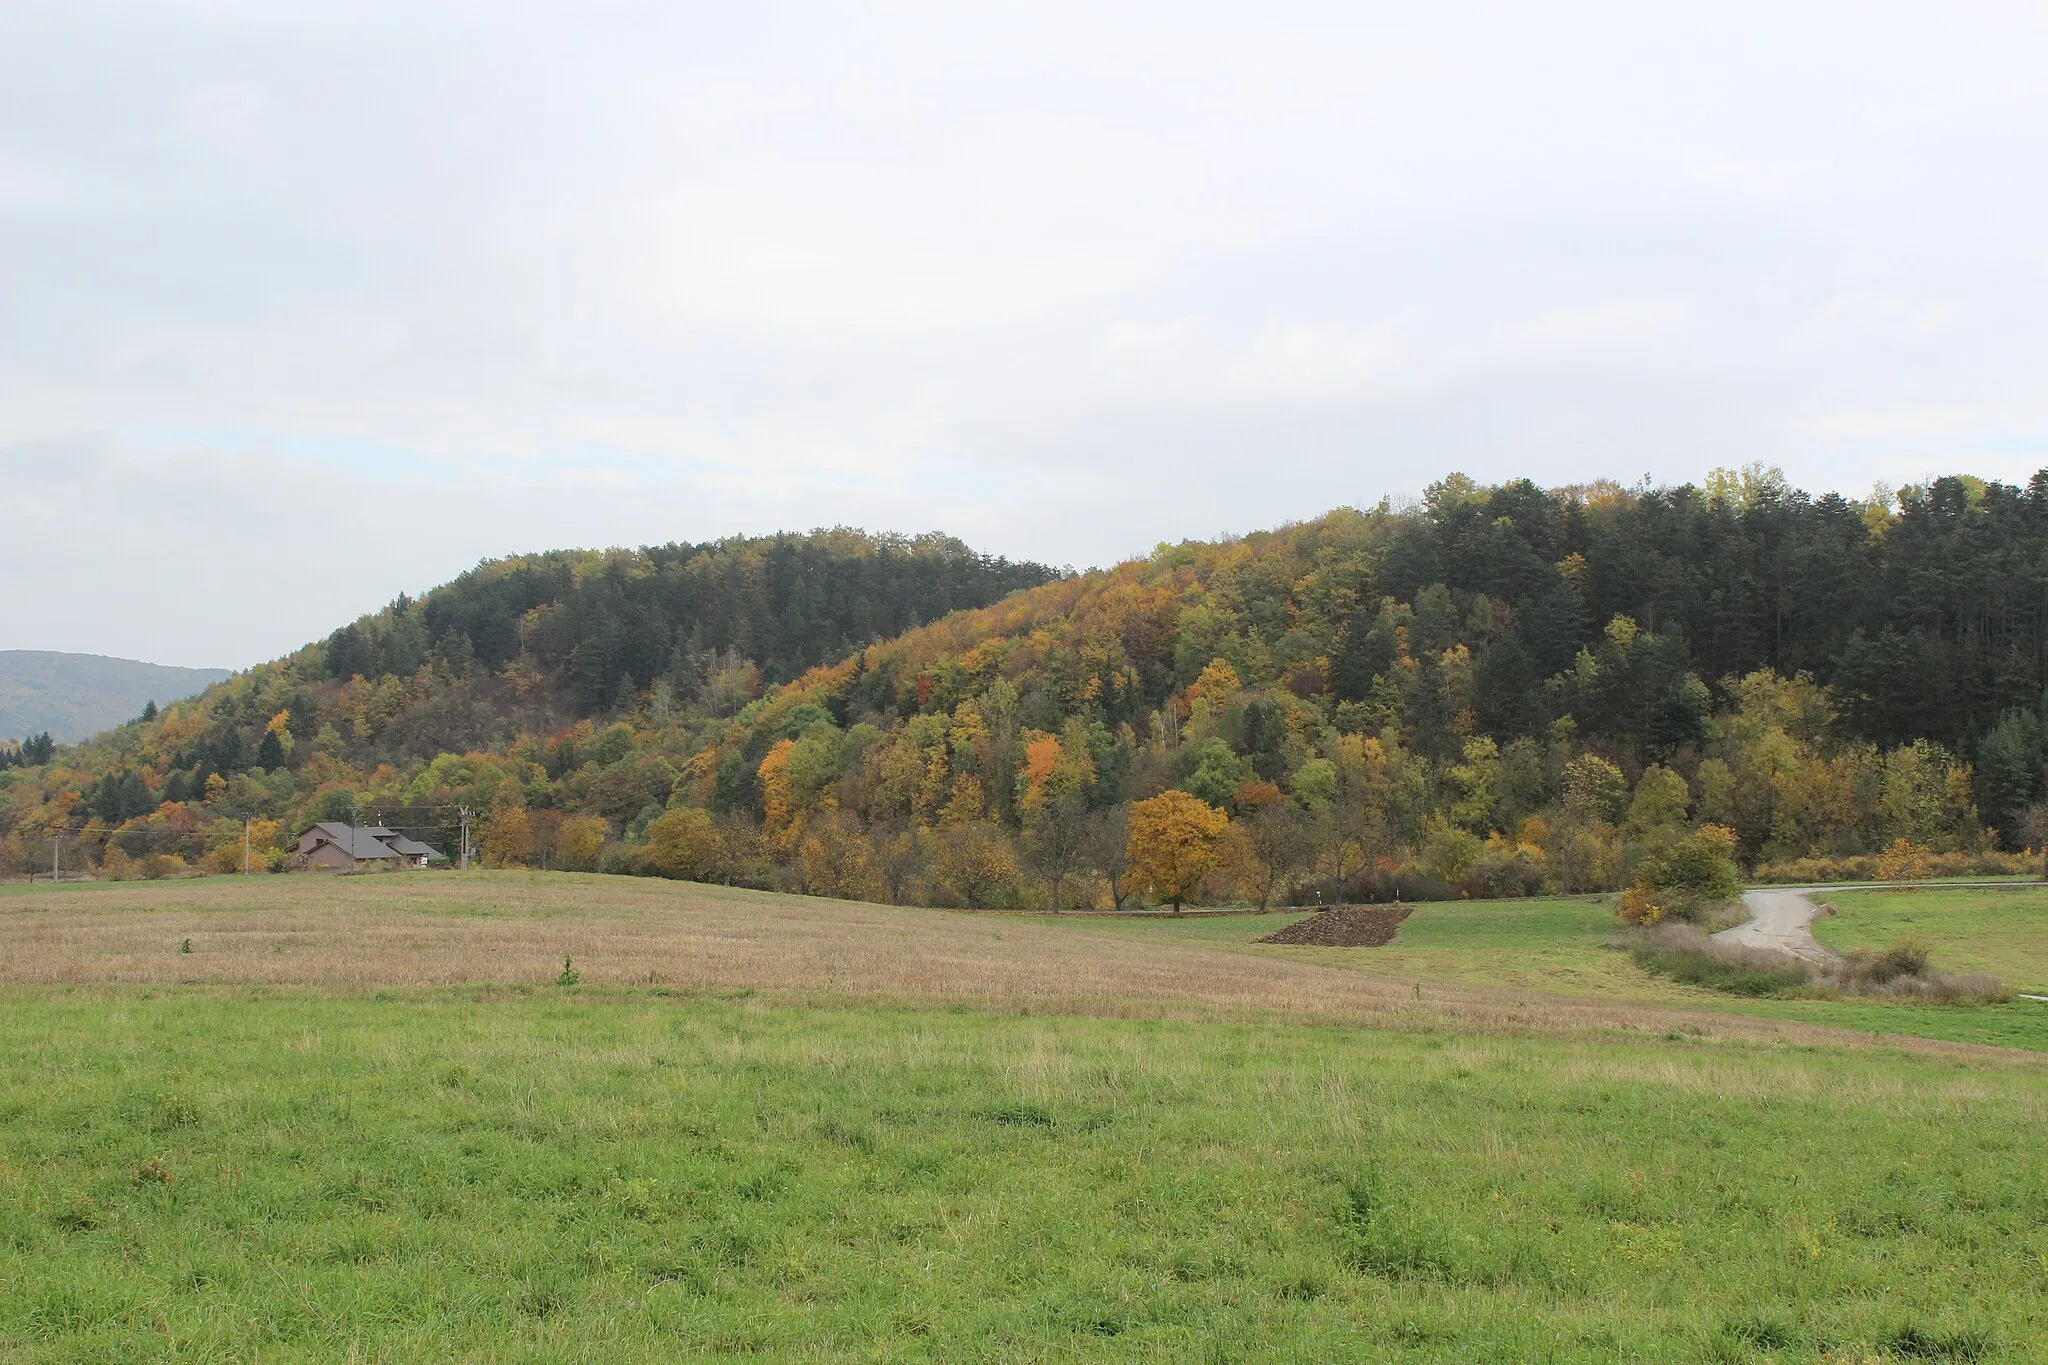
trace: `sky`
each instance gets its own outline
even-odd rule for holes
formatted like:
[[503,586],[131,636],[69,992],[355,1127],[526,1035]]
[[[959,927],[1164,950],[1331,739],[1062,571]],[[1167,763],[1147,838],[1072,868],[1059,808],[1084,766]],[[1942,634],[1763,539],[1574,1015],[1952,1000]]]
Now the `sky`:
[[565,546],[632,545],[834,525],[955,533],[985,551],[1079,567],[1420,492],[1439,477],[1675,483],[1760,460],[1807,488],[1853,494],[1953,471],[2019,482],[2048,461],[2048,7],[2035,4],[1287,4],[581,4],[0,1],[0,644],[231,668],[264,660],[491,556]]

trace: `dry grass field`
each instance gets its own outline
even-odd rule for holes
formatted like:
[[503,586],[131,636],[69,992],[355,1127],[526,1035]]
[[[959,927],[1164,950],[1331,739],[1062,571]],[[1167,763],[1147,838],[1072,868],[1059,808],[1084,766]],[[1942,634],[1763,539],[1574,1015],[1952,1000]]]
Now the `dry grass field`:
[[[1403,954],[1381,975],[1364,949],[1321,963],[1312,949],[1254,949],[1238,942],[1270,929],[1276,920],[1130,921],[1055,920],[904,908],[651,880],[565,874],[477,872],[410,876],[248,878],[9,889],[0,896],[0,984],[267,985],[343,989],[552,984],[569,957],[585,986],[662,987],[921,1004],[938,1003],[1096,1016],[1287,1017],[1403,1028],[1555,1035],[1631,1033],[1860,1046],[1871,1036],[1794,1020],[1620,999],[1551,994],[1523,983],[1497,987],[1435,977]],[[1944,1053],[1951,1044],[1886,1036],[1886,1044]]]

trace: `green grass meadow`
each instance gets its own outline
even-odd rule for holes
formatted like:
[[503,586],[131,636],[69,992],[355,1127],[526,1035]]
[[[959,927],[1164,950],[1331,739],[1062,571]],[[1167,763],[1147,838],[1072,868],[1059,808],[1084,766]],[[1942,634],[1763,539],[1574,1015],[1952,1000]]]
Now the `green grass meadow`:
[[1235,1360],[1546,1361],[2043,1359],[2048,1317],[2048,1078],[2037,1067],[1855,1051],[1680,1042],[1547,1041],[1266,1024],[1157,1022],[795,1004],[582,989],[333,995],[244,989],[9,991],[0,1007],[0,1350],[14,1360]]
[[1936,965],[1954,973],[1990,972],[2018,991],[2048,995],[2048,886],[2037,884],[2011,888],[1917,888],[1910,890],[1865,890],[1826,893],[1816,898],[1835,907],[1837,914],[1815,919],[1815,938],[1839,952],[1888,947],[1908,937],[1921,937],[1931,945]]

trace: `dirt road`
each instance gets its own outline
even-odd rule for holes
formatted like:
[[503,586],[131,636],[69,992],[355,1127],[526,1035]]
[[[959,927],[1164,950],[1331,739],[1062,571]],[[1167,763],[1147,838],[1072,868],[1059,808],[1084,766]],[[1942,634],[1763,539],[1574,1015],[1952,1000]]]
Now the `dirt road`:
[[1813,937],[1810,925],[1818,909],[1804,891],[1774,889],[1758,889],[1744,892],[1742,900],[1752,917],[1748,922],[1714,935],[1719,940],[1785,952],[1822,966],[1832,965],[1837,956]]

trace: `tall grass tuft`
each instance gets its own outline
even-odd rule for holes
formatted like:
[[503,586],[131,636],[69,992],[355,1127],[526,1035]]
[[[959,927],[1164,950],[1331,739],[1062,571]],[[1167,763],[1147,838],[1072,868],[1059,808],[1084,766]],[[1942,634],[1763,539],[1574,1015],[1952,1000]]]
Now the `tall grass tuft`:
[[1634,959],[1647,970],[1671,980],[1754,998],[1831,998],[1845,996],[1876,997],[1945,1005],[2003,1003],[2014,996],[1995,976],[1984,974],[1953,975],[1934,968],[1927,943],[1911,938],[1882,951],[1849,953],[1830,968],[1820,968],[1787,953],[1716,940],[1692,925],[1667,923],[1635,934],[1628,945]]
[[1648,971],[1680,982],[1752,997],[1770,997],[1791,994],[1809,985],[1814,973],[1802,960],[1785,953],[1714,940],[1694,925],[1667,923],[1640,933],[1630,946],[1633,957]]

